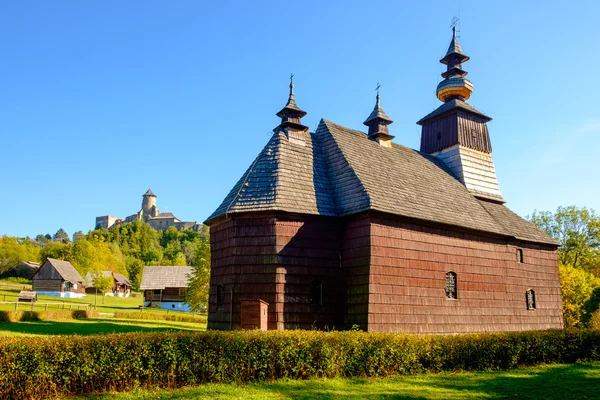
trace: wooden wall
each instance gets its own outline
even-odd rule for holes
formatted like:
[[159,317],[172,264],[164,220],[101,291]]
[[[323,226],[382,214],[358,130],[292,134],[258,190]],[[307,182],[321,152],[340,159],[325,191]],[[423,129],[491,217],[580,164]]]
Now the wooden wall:
[[[240,321],[240,299],[260,299],[269,303],[269,329],[283,329],[283,321],[278,320],[276,312],[276,305],[277,295],[275,282],[277,269],[276,240],[276,233],[275,218],[265,218],[231,219],[210,227],[211,253],[211,276],[209,294],[209,306],[208,329],[229,329],[231,318],[231,327],[238,330]],[[222,308],[217,308],[217,285],[224,285],[224,304]],[[230,301],[233,292],[233,309]]]
[[32,291],[43,291],[62,292],[62,280],[57,280],[34,279],[32,282]]
[[[371,221],[372,249],[368,331],[426,333],[445,333],[555,329],[563,328],[557,254],[553,247],[514,242],[438,228],[432,228],[373,217]],[[447,300],[445,294],[445,274],[451,271],[457,274],[458,300]],[[526,310],[525,292],[531,288],[535,290],[537,310]],[[517,263],[517,248],[522,248],[524,253],[524,263]]]
[[[229,329],[231,315],[233,328],[238,330],[240,322],[240,303],[242,299],[262,300],[268,303],[268,329],[350,328],[354,325],[370,331],[426,333],[445,333],[547,329],[562,327],[562,317],[557,255],[553,246],[536,245],[393,220],[386,217],[367,214],[346,220],[308,217],[295,217],[285,214],[271,217],[231,219],[211,227],[212,261],[208,327],[212,329]],[[447,271],[457,273],[458,300],[446,300],[445,289]],[[310,283],[315,280],[323,282],[323,305],[311,304]],[[527,289],[535,289],[537,310],[527,310],[525,296]],[[217,285],[224,286],[224,306],[217,308]],[[517,263],[517,248],[524,250],[524,263]],[[233,308],[230,300],[233,289]]]

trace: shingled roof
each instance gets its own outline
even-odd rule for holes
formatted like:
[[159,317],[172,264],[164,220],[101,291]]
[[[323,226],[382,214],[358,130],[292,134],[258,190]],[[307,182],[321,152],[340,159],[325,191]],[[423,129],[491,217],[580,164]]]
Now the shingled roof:
[[[48,257],[44,263],[49,263],[64,280],[73,283],[79,283],[83,284],[85,279],[81,276],[70,262],[66,261],[49,258]],[[42,268],[40,267],[38,271]]]
[[188,266],[145,266],[142,275],[142,279],[140,285],[140,290],[161,290],[167,288],[184,288],[188,286],[189,281],[189,277],[192,273],[192,268]]
[[251,166],[217,209],[207,220],[206,225],[218,217],[234,213],[264,211],[280,211],[327,216],[346,216],[369,210],[379,211],[405,217],[544,243],[557,244],[553,239],[500,204],[490,203],[476,198],[453,175],[443,162],[436,157],[394,143],[391,148],[387,148],[368,138],[365,133],[347,128],[326,120],[321,120],[316,132],[297,134],[289,139],[285,132],[276,132]]

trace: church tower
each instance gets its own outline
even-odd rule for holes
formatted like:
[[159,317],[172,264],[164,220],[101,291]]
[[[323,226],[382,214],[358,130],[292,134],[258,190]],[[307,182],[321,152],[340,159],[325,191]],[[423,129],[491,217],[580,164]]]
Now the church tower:
[[474,196],[500,203],[504,203],[498,184],[492,157],[492,149],[487,124],[492,119],[476,109],[466,102],[470,97],[473,91],[473,84],[466,78],[467,72],[463,69],[462,64],[470,59],[464,54],[456,36],[454,26],[452,38],[446,54],[439,62],[447,66],[447,70],[442,74],[443,80],[437,85],[437,96],[444,104],[417,122],[422,128],[421,145],[419,150],[436,156],[444,161],[459,181],[464,184]]

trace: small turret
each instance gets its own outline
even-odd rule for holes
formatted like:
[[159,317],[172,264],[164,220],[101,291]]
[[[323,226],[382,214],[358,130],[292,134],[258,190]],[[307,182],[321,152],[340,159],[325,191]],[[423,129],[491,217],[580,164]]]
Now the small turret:
[[387,147],[391,147],[391,140],[395,137],[389,134],[388,125],[392,124],[393,122],[386,114],[381,107],[379,91],[380,86],[378,83],[377,88],[376,104],[372,112],[364,123],[369,128],[368,133],[368,138],[376,141],[383,146]]
[[308,127],[301,123],[301,118],[308,114],[298,107],[295,101],[294,93],[293,74],[290,74],[290,83],[289,88],[290,88],[288,100],[283,109],[276,114],[277,116],[281,118],[281,123],[272,131],[277,132],[281,130],[285,131],[286,133],[290,130],[304,132],[308,131]]

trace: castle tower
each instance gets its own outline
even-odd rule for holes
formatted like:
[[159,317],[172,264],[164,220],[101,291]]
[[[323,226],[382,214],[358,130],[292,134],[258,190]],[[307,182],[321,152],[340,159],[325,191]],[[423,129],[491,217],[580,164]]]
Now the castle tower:
[[142,206],[141,213],[144,220],[145,220],[149,217],[154,217],[158,215],[158,210],[156,206],[156,195],[149,189],[143,196]]
[[369,139],[376,141],[381,145],[385,147],[391,147],[391,140],[395,137],[389,134],[388,125],[392,124],[393,122],[385,113],[382,109],[380,102],[379,88],[378,84],[377,89],[376,103],[372,112],[364,123],[369,128],[368,133]]
[[500,203],[504,203],[498,184],[492,157],[492,149],[487,124],[492,119],[476,109],[466,102],[470,97],[473,91],[473,84],[466,78],[467,72],[462,69],[462,63],[468,61],[469,57],[464,54],[456,36],[454,26],[452,38],[446,54],[439,62],[447,66],[447,70],[442,75],[443,79],[437,86],[437,98],[445,103],[416,123],[422,126],[422,133],[420,150],[438,157],[443,160],[460,182],[464,184],[474,196]]

